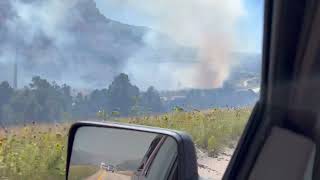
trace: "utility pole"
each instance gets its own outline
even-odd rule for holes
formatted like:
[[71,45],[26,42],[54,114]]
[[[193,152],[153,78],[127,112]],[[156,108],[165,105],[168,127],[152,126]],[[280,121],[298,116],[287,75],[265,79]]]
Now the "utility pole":
[[[18,45],[17,41],[17,37],[15,35],[15,43],[14,41],[15,45],[14,60],[14,75],[13,84],[13,88],[16,89],[18,88],[18,67],[17,52],[18,54],[17,49],[17,45]],[[17,33],[17,26],[16,24],[15,29],[16,35]]]
[[14,66],[14,78],[13,82],[14,80],[13,84],[13,88],[16,89],[18,88],[18,66],[17,61],[15,61]]

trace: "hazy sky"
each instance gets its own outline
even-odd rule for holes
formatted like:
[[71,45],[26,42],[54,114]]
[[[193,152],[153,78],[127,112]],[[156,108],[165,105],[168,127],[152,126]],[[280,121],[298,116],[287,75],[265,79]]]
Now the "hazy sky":
[[[95,0],[98,8],[105,17],[119,21],[127,24],[150,27],[153,31],[165,34],[172,40],[180,45],[197,49],[197,54],[195,58],[197,62],[189,67],[186,66],[173,69],[171,65],[167,67],[156,65],[154,68],[146,63],[149,61],[145,60],[143,66],[137,64],[137,60],[142,59],[144,51],[137,52],[135,56],[129,58],[126,71],[134,79],[146,79],[143,77],[155,77],[160,83],[167,82],[165,87],[170,87],[173,89],[181,88],[178,84],[182,84],[182,88],[195,88],[208,89],[222,87],[224,82],[228,79],[235,60],[232,56],[233,52],[260,53],[262,48],[263,0],[160,0]],[[155,44],[161,44],[161,38],[146,35],[145,42],[151,47]],[[140,88],[141,83],[134,81]],[[158,79],[167,79],[165,82]],[[169,78],[164,77],[167,73]],[[144,69],[141,76],[141,69]],[[152,71],[150,74],[146,70]],[[155,84],[157,88],[160,87]]]
[[[256,52],[261,52],[263,19],[263,8],[264,0],[231,0],[227,1],[215,0],[210,0],[223,7],[222,3],[227,2],[225,6],[234,6],[234,11],[240,10],[244,12],[237,18],[234,33],[235,31],[235,44],[236,48],[235,51]],[[143,6],[147,2],[152,5],[152,1],[148,0],[139,0],[128,2],[131,0],[95,0],[99,9],[105,16],[115,20],[129,24],[143,26],[148,26],[155,29],[153,21],[157,21],[157,17],[153,14],[146,11],[141,11],[141,8],[133,8],[128,4],[132,3],[139,4],[136,6]],[[219,14],[219,9],[212,9],[212,14],[216,13]],[[175,4],[178,6],[175,8],[185,8],[187,5],[180,5]],[[221,18],[221,22],[229,20],[229,17],[225,17],[226,19]],[[188,0],[189,3],[196,0]],[[207,1],[205,0],[197,0],[199,1]],[[221,25],[217,23],[218,27]],[[178,2],[180,0],[175,0]],[[173,5],[176,3],[172,3]]]
[[[232,56],[237,51],[257,53],[261,52],[263,15],[263,0],[97,0],[88,1],[88,7],[76,9],[71,8],[78,1],[50,0],[46,3],[23,3],[15,0],[11,5],[20,17],[5,24],[8,31],[4,36],[5,40],[0,43],[5,50],[0,55],[0,81],[5,80],[12,82],[12,59],[19,59],[19,88],[30,83],[31,76],[40,75],[50,81],[54,80],[59,83],[66,83],[76,88],[98,88],[107,87],[115,76],[122,72],[127,73],[132,83],[144,90],[151,85],[160,90],[191,88],[209,89],[222,87],[224,82],[229,79],[233,66],[238,59]],[[70,30],[69,25],[82,19],[82,10],[87,8],[96,14],[94,1],[98,9],[105,17],[128,24],[148,27],[152,29],[143,35],[143,45],[131,53],[130,49],[135,43],[130,44],[123,41],[127,36],[109,37],[112,33],[112,26],[99,26],[95,29],[93,24],[88,25],[88,30],[80,34]],[[185,58],[173,55],[169,62],[152,61],[152,57],[159,53],[170,56],[171,52],[190,56],[192,63],[180,63]],[[17,47],[12,43],[17,41],[20,47],[28,49],[16,54]],[[192,47],[193,53],[185,53],[181,47]],[[104,49],[104,44],[112,43],[111,47]],[[117,47],[117,38],[122,42],[121,47]],[[157,50],[152,54],[149,58],[150,49]],[[121,51],[128,52],[122,55]],[[119,58],[112,60],[114,56]],[[170,48],[170,53],[166,50]]]

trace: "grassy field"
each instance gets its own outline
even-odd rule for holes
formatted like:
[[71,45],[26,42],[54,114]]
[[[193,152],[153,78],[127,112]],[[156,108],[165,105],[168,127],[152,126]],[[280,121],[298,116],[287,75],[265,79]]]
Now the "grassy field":
[[239,138],[250,115],[251,109],[247,109],[215,109],[202,112],[175,112],[168,114],[160,116],[142,117],[134,118],[130,118],[120,119],[121,122],[144,125],[165,128],[178,130],[187,132],[192,136],[193,140],[197,147],[208,151],[209,155],[213,155],[217,153],[223,149],[223,147],[231,145]]
[[66,138],[69,125],[54,125],[50,126],[46,125],[32,125],[21,127],[17,127],[7,130],[7,132],[1,132],[0,149],[0,179],[30,179],[38,180],[43,179],[63,179],[64,175],[66,155]]
[[[64,179],[66,154],[66,143],[69,124],[49,125],[41,125],[33,124],[28,126],[16,127],[1,131],[0,136],[0,179],[14,179],[12,180],[29,179],[37,180],[44,179],[52,180],[59,179]],[[141,117],[117,119],[117,121],[128,123],[138,124],[166,128],[179,130],[188,132],[192,137],[198,148],[206,150],[212,156],[222,150],[225,146],[229,146],[236,141],[242,132],[252,109],[216,109],[200,112],[175,112],[159,116]]]

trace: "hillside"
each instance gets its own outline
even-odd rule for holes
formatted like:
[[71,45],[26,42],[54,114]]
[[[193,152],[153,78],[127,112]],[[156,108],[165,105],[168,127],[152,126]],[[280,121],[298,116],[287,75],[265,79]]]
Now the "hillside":
[[[195,65],[197,51],[189,47],[184,47],[177,44],[167,36],[154,31],[146,27],[140,27],[121,23],[108,18],[99,12],[94,0],[78,0],[69,2],[49,0],[21,0],[15,1],[1,0],[0,5],[0,39],[0,81],[6,80],[11,83],[13,79],[13,64],[17,60],[19,72],[18,84],[21,88],[28,83],[32,76],[39,75],[51,81],[69,84],[78,89],[89,89],[106,87],[111,81],[113,77],[121,72],[136,73],[136,67],[147,69],[157,67],[170,68],[169,72],[174,71],[174,67],[189,67]],[[260,64],[259,56],[241,53],[237,53],[232,57],[236,63],[231,76],[232,84],[240,83],[256,74],[260,67],[254,64]],[[157,84],[151,80],[140,80],[148,73],[136,75],[143,86],[155,85],[165,89],[168,79],[165,72],[160,78],[166,78]],[[51,16],[45,16],[48,10]],[[175,86],[171,81],[167,85]],[[246,63],[248,59],[251,59],[250,63]],[[152,42],[155,38],[157,43]]]
[[[68,9],[63,16],[63,21],[58,22],[60,26],[50,30],[50,23],[35,24],[31,24],[19,14],[19,10],[25,8],[30,8],[27,12],[36,11],[31,14],[32,20],[47,20],[42,16],[42,12],[46,7],[45,3],[51,0],[45,0],[40,3],[36,0],[23,1],[21,0],[19,6],[15,5],[9,0],[2,0],[0,3],[0,22],[5,25],[0,27],[0,58],[1,80],[12,80],[12,63],[17,60],[20,68],[20,73],[25,78],[20,80],[20,84],[23,85],[25,80],[35,74],[43,75],[50,79],[59,81],[63,77],[69,81],[77,79],[83,81],[79,83],[87,83],[98,86],[102,82],[104,83],[111,79],[106,79],[121,71],[121,67],[130,56],[144,46],[143,37],[150,30],[146,28],[128,25],[114,21],[103,16],[98,10],[93,0],[79,0]],[[52,11],[52,19],[57,15]]]

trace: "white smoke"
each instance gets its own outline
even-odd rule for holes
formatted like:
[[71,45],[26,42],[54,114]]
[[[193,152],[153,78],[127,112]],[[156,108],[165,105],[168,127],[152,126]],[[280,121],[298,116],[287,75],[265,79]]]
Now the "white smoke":
[[[59,64],[63,63],[63,60],[58,52],[60,52],[68,49],[67,46],[73,43],[72,37],[66,27],[68,24],[66,21],[68,14],[69,8],[73,7],[76,0],[70,0],[66,1],[62,0],[30,1],[14,0],[10,0],[7,5],[2,3],[11,12],[9,16],[4,19],[1,29],[3,40],[0,44],[2,50],[0,50],[0,65],[4,66],[11,67],[14,62],[18,62],[19,66],[19,81],[20,87],[30,81],[31,76],[42,75],[47,78],[50,77],[55,77],[51,79],[57,79],[61,78],[61,71],[57,71]],[[11,78],[1,78],[0,80],[7,80],[11,81]],[[10,69],[9,71],[1,74],[12,74]],[[50,66],[50,68],[45,68],[41,65]]]
[[[235,26],[239,18],[245,14],[242,0],[123,0],[100,0],[98,8],[101,9],[105,1],[105,6],[112,5],[113,11],[118,12],[125,11],[129,9],[138,12],[140,16],[145,16],[148,20],[146,24],[156,32],[166,34],[178,44],[196,50],[191,57],[193,63],[179,64],[180,59],[170,59],[171,63],[154,64],[146,56],[150,49],[167,49],[178,47],[174,45],[169,46],[161,36],[154,35],[153,32],[147,34],[144,38],[149,47],[143,48],[121,65],[125,65],[123,71],[128,72],[135,83],[140,87],[153,85],[159,89],[196,88],[211,88],[220,87],[229,74],[230,64],[230,54],[234,49],[234,34],[236,30]],[[9,32],[6,41],[0,43],[0,63],[17,59],[21,61],[36,61],[31,63],[21,63],[28,65],[28,72],[23,72],[24,77],[44,74],[46,78],[66,81],[81,81],[83,76],[90,82],[99,77],[112,79],[112,75],[119,73],[120,69],[114,68],[116,65],[93,63],[90,59],[99,58],[96,52],[85,52],[83,56],[75,52],[83,52],[87,46],[78,44],[74,30],[70,30],[70,22],[81,22],[83,17],[77,14],[76,4],[80,2],[93,2],[89,0],[34,0],[30,1],[16,0],[8,0],[17,16],[17,17],[6,21],[5,25]],[[89,38],[88,42],[102,39],[98,33],[96,37]],[[47,42],[39,42],[39,39]],[[110,72],[112,68],[116,72]],[[110,39],[106,35],[105,39]],[[109,18],[108,14],[104,15]]]
[[78,0],[67,0],[69,1],[61,0],[48,0],[46,1],[37,1],[26,3],[19,1],[11,1],[11,5],[14,10],[16,17],[12,21],[8,21],[8,26],[12,32],[17,32],[17,35],[23,35],[23,40],[27,43],[31,44],[36,36],[39,35],[39,32],[43,33],[43,35],[51,39],[58,45],[65,43],[69,43],[71,39],[69,33],[66,29],[67,24],[66,20],[69,14],[69,9],[73,7]]
[[[107,74],[106,70],[110,65],[100,64],[95,61],[87,62],[96,57],[95,54],[90,54],[87,46],[83,47],[77,43],[80,38],[76,34],[74,25],[78,23],[84,22],[82,12],[78,7],[81,2],[81,8],[87,4],[93,5],[95,1],[85,0],[32,0],[28,1],[20,0],[7,0],[9,5],[5,5],[13,12],[5,20],[0,28],[0,40],[3,35],[5,40],[0,43],[0,67],[11,67],[14,62],[18,60],[20,76],[19,81],[21,86],[27,84],[30,80],[32,76],[39,75],[50,80],[54,80],[63,83],[68,83],[79,88],[97,85],[91,82],[93,78],[87,77],[90,73],[102,77],[101,74]],[[0,81],[5,80],[11,81],[11,78],[6,77],[4,78],[0,77]],[[100,84],[106,84],[112,77],[104,79],[107,79]],[[4,74],[12,74],[10,69]],[[116,73],[109,71],[111,73]]]
[[[231,65],[230,58],[231,52],[235,50],[234,43],[237,20],[245,14],[242,0],[152,0],[108,0],[104,5],[102,0],[99,5],[111,6],[115,9],[119,9],[130,10],[149,17],[148,25],[156,31],[166,34],[178,43],[182,45],[195,48],[199,51],[196,58],[197,62],[192,65],[180,67],[175,66],[157,69],[153,67],[152,76],[154,78],[163,79],[157,73],[172,75],[171,78],[173,82],[167,84],[182,84],[183,87],[196,88],[214,88],[221,87],[223,83],[228,77]],[[135,71],[131,74],[141,74],[134,68],[128,67],[128,71]],[[157,38],[147,40],[152,45],[156,44]],[[133,63],[132,61],[131,66],[140,66]],[[141,69],[147,69],[151,66],[146,66]],[[176,85],[172,88],[179,88]],[[165,73],[163,69],[167,69]]]

